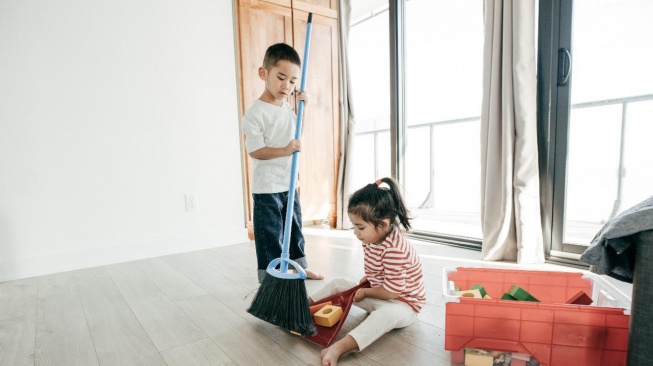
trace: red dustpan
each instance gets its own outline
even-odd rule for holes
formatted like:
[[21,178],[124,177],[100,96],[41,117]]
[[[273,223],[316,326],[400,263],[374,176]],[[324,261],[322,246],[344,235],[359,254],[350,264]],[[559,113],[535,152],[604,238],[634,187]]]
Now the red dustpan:
[[317,332],[314,336],[303,335],[302,337],[316,344],[327,347],[331,344],[343,325],[347,317],[353,301],[355,293],[358,289],[371,287],[369,282],[367,281],[350,289],[325,298],[314,304],[317,305],[329,302],[334,306],[338,306],[342,308],[343,312],[341,319],[338,323],[331,327],[327,327],[316,324]]

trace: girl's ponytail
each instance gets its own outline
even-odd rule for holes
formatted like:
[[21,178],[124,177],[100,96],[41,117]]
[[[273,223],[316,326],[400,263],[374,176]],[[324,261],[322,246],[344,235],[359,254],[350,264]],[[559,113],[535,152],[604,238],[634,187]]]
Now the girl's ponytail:
[[410,230],[411,226],[410,221],[409,211],[405,204],[403,197],[401,193],[401,189],[396,181],[391,178],[388,177],[380,179],[380,181],[387,184],[393,200],[398,221],[406,230]]

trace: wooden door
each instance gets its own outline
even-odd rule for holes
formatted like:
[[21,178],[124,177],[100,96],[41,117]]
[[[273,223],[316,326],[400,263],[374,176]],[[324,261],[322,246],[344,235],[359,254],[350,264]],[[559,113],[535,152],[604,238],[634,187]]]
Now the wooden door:
[[[327,219],[331,228],[336,226],[336,194],[338,171],[340,157],[339,150],[340,139],[339,110],[337,20],[314,13],[306,88],[311,94],[311,101],[306,110],[306,117],[303,125],[302,148],[299,163],[300,194],[303,218],[305,222]],[[294,40],[305,40],[307,12],[293,9]],[[295,47],[302,56],[306,45],[295,42]]]
[[[336,209],[335,205],[339,156],[339,112],[337,20],[336,1],[326,0],[297,1],[285,0],[238,0],[237,12],[241,101],[241,116],[263,90],[264,84],[258,76],[258,69],[261,65],[265,51],[272,44],[282,42],[292,45],[303,59],[308,12],[314,12],[306,89],[312,97],[304,115],[302,140],[303,150],[299,158],[300,197],[304,222],[328,219],[331,226],[336,227]],[[250,189],[251,163],[243,145],[243,179],[246,184],[245,194],[248,232],[253,240],[252,219],[253,208]],[[289,100],[293,106],[295,101]]]

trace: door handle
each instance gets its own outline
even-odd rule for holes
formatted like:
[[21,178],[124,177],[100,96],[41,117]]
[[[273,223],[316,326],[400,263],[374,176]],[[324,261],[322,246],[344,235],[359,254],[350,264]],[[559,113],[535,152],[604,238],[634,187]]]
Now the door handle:
[[571,56],[569,50],[566,48],[559,48],[558,53],[558,80],[557,82],[558,86],[565,86],[568,82],[571,70]]

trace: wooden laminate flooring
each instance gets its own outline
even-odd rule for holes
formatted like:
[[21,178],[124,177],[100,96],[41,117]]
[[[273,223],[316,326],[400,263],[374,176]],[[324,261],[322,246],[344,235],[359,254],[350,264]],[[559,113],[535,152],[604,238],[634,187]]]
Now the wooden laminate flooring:
[[[85,269],[0,283],[0,366],[43,365],[79,366],[101,365],[221,365],[320,365],[320,347],[250,315],[246,311],[257,288],[255,250],[252,242]],[[479,261],[479,252],[411,240],[422,257],[426,279],[428,302],[416,322],[407,328],[391,331],[362,352],[354,352],[342,357],[338,365],[450,365],[449,352],[444,349],[445,308],[442,298],[442,268],[459,266],[488,267],[499,264]],[[363,275],[361,247],[350,231],[338,231],[309,226],[305,229],[307,256],[312,270],[325,275],[327,281],[335,277],[359,278]],[[366,318],[366,312],[353,306],[338,339]],[[306,281],[308,293],[320,287],[323,281]],[[542,265],[535,268],[562,270],[572,269],[550,265]]]

